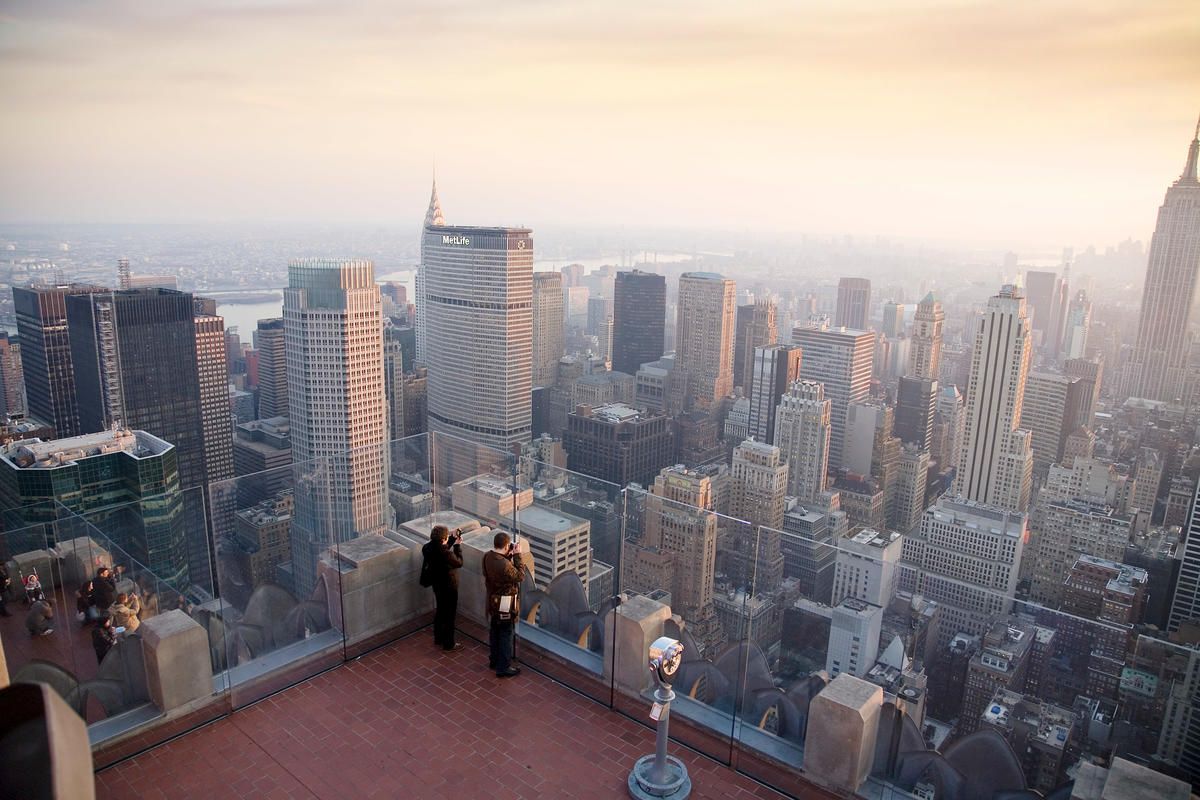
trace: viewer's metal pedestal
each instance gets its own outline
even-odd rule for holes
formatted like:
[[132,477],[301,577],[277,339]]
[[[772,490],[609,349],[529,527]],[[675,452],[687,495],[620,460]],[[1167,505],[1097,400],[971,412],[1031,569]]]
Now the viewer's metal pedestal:
[[689,796],[692,786],[686,767],[680,759],[667,755],[668,730],[670,705],[676,694],[670,687],[660,683],[654,694],[656,702],[663,707],[657,721],[656,754],[641,757],[635,764],[628,778],[629,795],[637,800],[683,800]]

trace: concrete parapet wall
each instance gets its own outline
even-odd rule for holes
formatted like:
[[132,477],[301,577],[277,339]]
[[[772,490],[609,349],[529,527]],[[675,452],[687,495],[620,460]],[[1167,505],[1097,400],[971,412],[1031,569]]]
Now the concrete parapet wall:
[[393,628],[433,607],[432,592],[418,585],[422,554],[416,545],[375,534],[369,534],[352,539],[327,552],[321,559],[318,571],[329,587],[328,602],[329,618],[334,627],[343,632],[349,643]]

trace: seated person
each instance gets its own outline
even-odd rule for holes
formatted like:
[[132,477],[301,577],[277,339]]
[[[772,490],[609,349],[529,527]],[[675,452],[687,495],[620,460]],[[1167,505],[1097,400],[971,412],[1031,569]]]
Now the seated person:
[[32,636],[45,636],[53,632],[53,606],[48,600],[43,599],[33,602],[25,622],[26,628]]

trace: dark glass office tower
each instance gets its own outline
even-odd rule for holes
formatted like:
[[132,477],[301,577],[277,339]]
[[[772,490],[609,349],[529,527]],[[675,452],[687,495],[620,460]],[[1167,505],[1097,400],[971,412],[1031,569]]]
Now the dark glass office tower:
[[222,319],[196,313],[192,294],[168,289],[148,288],[68,297],[66,305],[80,419],[87,430],[103,430],[115,427],[144,430],[176,446],[180,486],[186,493],[189,570],[193,584],[211,588],[211,551],[208,544],[203,503],[209,484],[232,477],[232,429],[229,415]]
[[144,430],[173,444],[177,450],[182,489],[206,483],[193,302],[191,294],[165,289],[140,289],[67,297],[67,305],[72,353],[76,369],[76,387],[81,423],[89,430],[102,430],[116,426]]
[[40,288],[13,288],[13,294],[22,354],[22,369],[26,391],[28,415],[52,426],[60,438],[101,430],[101,428],[81,428],[75,390],[75,380],[67,322],[66,298],[72,295],[108,291],[100,286],[72,284],[63,286]]
[[899,379],[894,432],[904,443],[914,444],[921,449],[928,449],[931,443],[938,391],[938,381],[918,378],[903,377]]
[[[282,318],[258,320],[257,327],[254,333],[254,346],[259,352],[258,397],[258,419],[267,419],[289,415],[284,336],[284,322]],[[410,363],[406,358],[405,363]]]
[[614,302],[612,370],[634,375],[643,363],[655,361],[663,355],[666,306],[666,282],[663,276],[636,270],[617,273],[615,280]]

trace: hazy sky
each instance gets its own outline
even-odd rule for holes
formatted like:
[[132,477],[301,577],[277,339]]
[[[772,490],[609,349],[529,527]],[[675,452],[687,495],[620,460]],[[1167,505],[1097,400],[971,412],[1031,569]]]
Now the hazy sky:
[[448,221],[469,224],[667,225],[915,236],[990,242],[1101,243],[1149,235],[1164,189],[1180,172],[1200,107],[1200,13],[1196,1],[1107,3],[1102,0],[976,3],[924,0],[876,3],[448,0],[396,2],[0,0],[0,221],[122,222],[264,220],[419,224],[434,161]]

